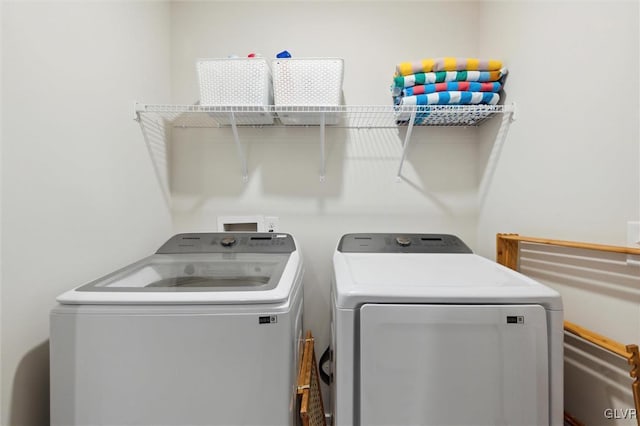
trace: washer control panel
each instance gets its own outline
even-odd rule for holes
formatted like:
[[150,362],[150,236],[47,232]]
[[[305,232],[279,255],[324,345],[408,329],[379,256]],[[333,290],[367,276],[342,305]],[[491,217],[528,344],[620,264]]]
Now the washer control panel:
[[156,251],[157,254],[202,253],[290,253],[296,250],[295,243],[291,234],[275,233],[264,233],[242,232],[230,233],[224,232],[222,233],[188,233],[175,235]]
[[461,239],[454,235],[446,234],[398,234],[358,233],[356,234],[347,234],[342,237],[338,246],[338,251],[346,253],[468,253],[472,253],[472,251]]

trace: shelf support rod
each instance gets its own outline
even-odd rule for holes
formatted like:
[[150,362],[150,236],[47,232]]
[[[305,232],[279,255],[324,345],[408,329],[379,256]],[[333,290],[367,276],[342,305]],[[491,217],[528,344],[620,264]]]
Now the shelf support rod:
[[497,164],[511,124],[515,119],[515,102],[510,106],[505,106],[505,112],[502,114],[501,123],[486,164],[484,172],[481,178],[478,190],[478,203],[479,209],[483,208],[486,197],[497,166]]
[[232,128],[233,135],[238,153],[240,159],[241,165],[242,178],[244,182],[248,182],[248,171],[246,158],[239,137],[235,115],[234,111],[230,111],[230,120]]
[[326,121],[325,112],[321,112],[320,123],[320,155],[321,159],[320,174],[320,182],[325,182],[325,127]]
[[[137,111],[135,120],[138,121],[156,176],[159,183],[168,209],[171,210],[172,203],[169,179],[168,163],[167,142],[165,123],[158,117],[152,119],[147,116],[144,118],[139,115],[144,111]],[[152,143],[159,140],[151,135],[163,135],[159,143]]]
[[396,178],[399,182],[401,179],[401,175],[403,166],[406,156],[409,143],[411,138],[412,132],[414,125],[417,111],[416,107],[411,113],[411,114],[407,130],[403,144],[403,150]]

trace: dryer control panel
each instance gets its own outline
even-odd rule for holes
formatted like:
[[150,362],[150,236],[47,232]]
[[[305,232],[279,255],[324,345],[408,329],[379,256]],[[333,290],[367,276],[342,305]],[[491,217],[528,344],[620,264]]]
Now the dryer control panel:
[[233,233],[224,232],[220,233],[188,233],[175,235],[157,250],[156,254],[214,253],[291,253],[296,250],[295,242],[290,234],[278,233],[267,233],[237,232]]
[[342,237],[337,248],[338,252],[351,253],[464,253],[468,254],[473,252],[461,239],[454,235],[446,234],[392,234],[370,233],[359,233],[355,234],[347,234]]

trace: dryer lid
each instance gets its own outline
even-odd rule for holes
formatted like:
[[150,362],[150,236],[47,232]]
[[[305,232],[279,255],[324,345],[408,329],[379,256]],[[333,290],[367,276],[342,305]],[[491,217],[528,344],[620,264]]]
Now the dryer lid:
[[365,303],[416,303],[459,304],[463,303],[476,304],[540,304],[550,309],[562,309],[561,299],[556,291],[515,271],[475,254],[447,253],[342,253],[336,250],[334,257],[335,303],[342,308],[356,308]]

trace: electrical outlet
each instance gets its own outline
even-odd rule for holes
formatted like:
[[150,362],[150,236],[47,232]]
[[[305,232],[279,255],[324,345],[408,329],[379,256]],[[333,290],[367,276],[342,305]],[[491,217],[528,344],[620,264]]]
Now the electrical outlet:
[[279,217],[271,216],[266,216],[264,217],[264,221],[265,227],[267,232],[278,232],[279,230]]

